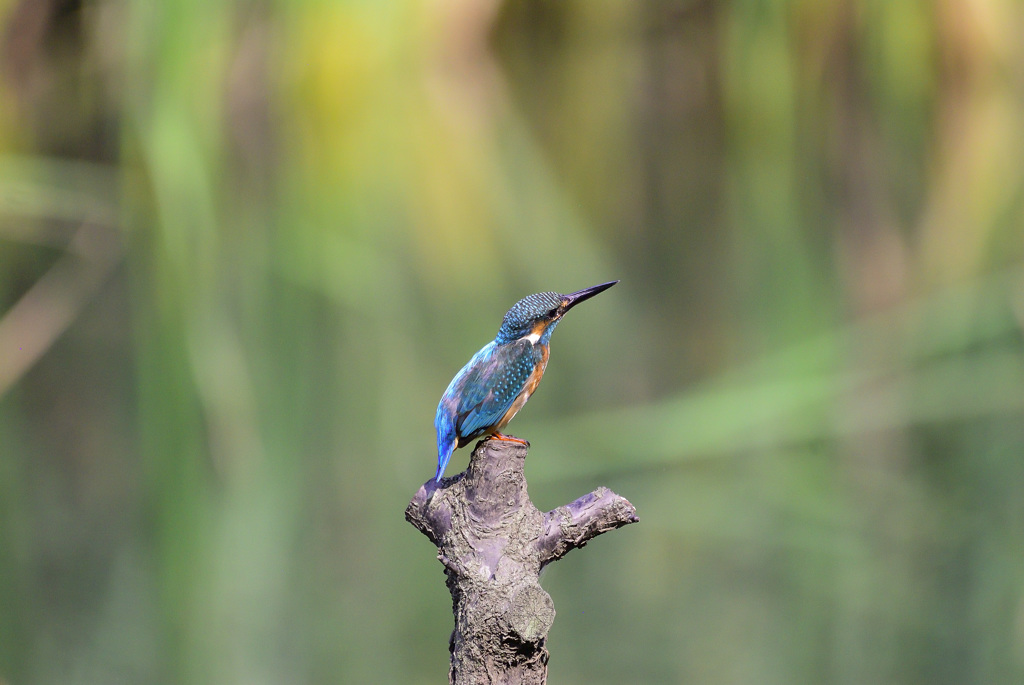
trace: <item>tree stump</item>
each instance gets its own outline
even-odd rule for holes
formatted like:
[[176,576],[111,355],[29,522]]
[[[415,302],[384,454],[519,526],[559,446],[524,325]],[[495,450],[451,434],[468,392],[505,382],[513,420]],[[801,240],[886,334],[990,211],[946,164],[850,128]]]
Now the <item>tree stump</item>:
[[440,482],[428,481],[416,493],[406,510],[406,519],[435,543],[447,577],[446,584],[452,594],[455,625],[449,644],[451,659],[449,682],[455,685],[498,684],[539,685],[546,683],[548,655],[545,642],[556,612],[550,597],[539,585],[539,575],[543,567],[600,534],[639,520],[632,503],[603,487],[564,506],[542,514],[528,498],[524,469],[528,445],[486,438],[475,446],[467,471]]

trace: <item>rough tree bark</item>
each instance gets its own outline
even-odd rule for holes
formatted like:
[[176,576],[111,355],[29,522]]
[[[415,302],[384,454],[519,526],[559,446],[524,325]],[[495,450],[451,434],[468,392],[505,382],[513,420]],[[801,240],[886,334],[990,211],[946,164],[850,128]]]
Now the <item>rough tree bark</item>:
[[406,510],[406,519],[435,543],[447,577],[446,583],[452,595],[455,626],[449,645],[451,657],[449,680],[453,685],[502,684],[544,685],[549,654],[544,643],[555,615],[552,599],[539,585],[540,569],[602,533],[638,521],[634,506],[603,486],[569,504],[546,513],[540,512],[528,498],[524,469],[528,446],[512,442],[485,438],[475,446],[467,471],[437,483],[430,480],[419,489]]

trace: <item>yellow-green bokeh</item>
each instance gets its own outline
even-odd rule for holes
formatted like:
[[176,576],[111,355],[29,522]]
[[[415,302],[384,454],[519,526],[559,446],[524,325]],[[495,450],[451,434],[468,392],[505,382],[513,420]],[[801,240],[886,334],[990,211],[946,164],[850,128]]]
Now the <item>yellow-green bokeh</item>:
[[[552,683],[814,683],[987,684],[1024,681],[1024,79],[1024,8],[1014,0],[758,0],[741,2],[483,1],[0,0],[0,683],[444,683],[451,605],[433,549],[401,516],[413,491],[434,472],[433,409],[453,373],[494,334],[506,307],[532,291],[570,291],[618,277],[622,284],[574,311],[557,332],[545,383],[508,430],[533,442],[526,470],[537,506],[549,509],[605,484],[636,504],[641,521],[555,563],[542,578],[559,612],[549,640]],[[467,451],[456,452],[449,473],[463,469]]]

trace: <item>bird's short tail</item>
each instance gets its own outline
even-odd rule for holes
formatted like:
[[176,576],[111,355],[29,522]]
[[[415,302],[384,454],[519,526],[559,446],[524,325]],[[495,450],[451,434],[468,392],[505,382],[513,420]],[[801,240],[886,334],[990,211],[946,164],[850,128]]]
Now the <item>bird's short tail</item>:
[[448,415],[439,407],[435,424],[437,431],[438,465],[435,480],[439,482],[451,457],[457,446],[457,438],[454,423]]
[[446,448],[439,445],[438,464],[435,480],[439,482],[442,477],[446,467],[455,448],[454,442],[449,444]]

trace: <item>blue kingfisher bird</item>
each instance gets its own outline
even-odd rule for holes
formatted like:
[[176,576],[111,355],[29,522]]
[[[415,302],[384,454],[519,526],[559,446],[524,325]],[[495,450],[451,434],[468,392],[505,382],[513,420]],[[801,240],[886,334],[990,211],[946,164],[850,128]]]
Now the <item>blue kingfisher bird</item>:
[[525,404],[540,382],[548,363],[550,338],[559,321],[571,308],[616,284],[616,280],[565,295],[552,292],[537,293],[521,299],[506,313],[496,338],[479,350],[451,381],[438,405],[435,421],[438,451],[438,464],[435,480],[439,482],[454,450],[481,436],[487,435],[497,439],[525,443],[517,438],[506,436],[500,432]]

